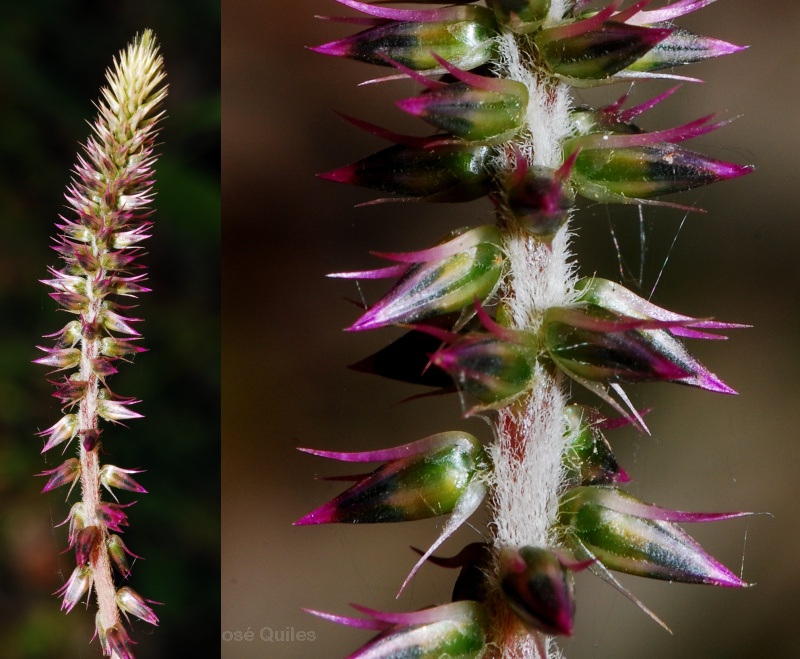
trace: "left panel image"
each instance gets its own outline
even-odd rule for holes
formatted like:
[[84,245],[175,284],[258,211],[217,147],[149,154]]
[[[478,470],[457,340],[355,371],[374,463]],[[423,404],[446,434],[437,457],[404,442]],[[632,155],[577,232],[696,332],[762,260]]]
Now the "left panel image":
[[118,659],[205,656],[216,645],[220,615],[220,0],[201,0],[187,5],[149,0],[109,3],[44,0],[0,8],[0,216],[4,233],[0,246],[0,505],[0,653],[6,659],[114,657]]

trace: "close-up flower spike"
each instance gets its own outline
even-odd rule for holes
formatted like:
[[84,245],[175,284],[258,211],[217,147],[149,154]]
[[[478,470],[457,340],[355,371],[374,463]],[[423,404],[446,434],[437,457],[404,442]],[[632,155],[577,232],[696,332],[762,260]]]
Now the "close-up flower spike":
[[[496,227],[482,219],[448,234],[434,246],[404,253],[371,252],[394,263],[382,268],[333,273],[330,277],[349,280],[398,279],[347,331],[401,326],[407,333],[349,368],[436,390],[406,400],[459,391],[465,416],[481,416],[492,428],[484,439],[454,430],[393,448],[352,452],[299,449],[313,455],[346,462],[383,462],[372,473],[323,479],[357,481],[347,490],[294,524],[394,522],[448,514],[449,518],[403,582],[398,597],[425,563],[461,568],[450,603],[413,613],[391,614],[356,606],[365,619],[306,610],[330,621],[380,632],[350,659],[450,658],[559,659],[564,656],[553,640],[574,633],[577,596],[572,573],[586,568],[610,583],[668,631],[667,626],[612,575],[612,570],[664,580],[739,588],[749,585],[705,551],[676,524],[738,518],[749,513],[690,513],[647,504],[617,488],[632,477],[620,466],[605,431],[628,424],[647,434],[643,410],[621,386],[662,380],[725,394],[737,393],[688,352],[681,339],[725,340],[724,333],[747,325],[679,314],[661,307],[620,284],[595,275],[582,277],[569,245],[581,197],[595,203],[638,205],[641,231],[647,206],[698,212],[691,200],[685,206],[662,197],[749,174],[753,167],[715,159],[681,145],[731,122],[712,114],[669,128],[645,131],[633,121],[680,90],[677,85],[625,109],[632,87],[608,106],[573,106],[571,90],[636,80],[638,92],[649,79],[699,80],[670,72],[675,68],[739,52],[746,48],[678,26],[676,20],[711,4],[715,0],[679,0],[654,7],[650,1],[593,3],[589,0],[488,0],[484,3],[417,1],[418,8],[394,8],[391,2],[336,1],[360,15],[335,19],[362,31],[310,50],[396,69],[397,74],[367,82],[407,79],[424,87],[417,95],[394,100],[399,108],[429,125],[426,136],[406,135],[354,118],[346,121],[394,145],[319,177],[369,188],[391,196],[357,205],[366,206],[388,201],[466,202],[486,197],[494,208]],[[485,501],[491,518],[480,539],[449,559],[432,555]],[[570,382],[578,383],[599,397],[597,409],[570,401]],[[78,305],[83,288],[72,280],[59,282],[66,304]],[[460,624],[470,634],[450,638]],[[621,415],[608,419],[604,406]]]

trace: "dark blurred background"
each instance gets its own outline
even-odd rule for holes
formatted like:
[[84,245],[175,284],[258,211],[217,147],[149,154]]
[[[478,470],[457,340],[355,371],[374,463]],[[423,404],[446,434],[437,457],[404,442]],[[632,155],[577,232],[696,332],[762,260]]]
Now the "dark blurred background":
[[143,296],[133,315],[146,319],[141,328],[148,351],[136,357],[135,365],[122,365],[112,384],[116,391],[142,399],[138,409],[146,418],[104,430],[105,459],[122,467],[147,469],[139,480],[151,493],[135,497],[123,492],[120,501],[138,500],[129,511],[130,527],[123,536],[129,548],[147,560],[134,562],[129,585],[147,598],[165,603],[155,607],[162,624],[156,629],[136,619],[131,634],[139,657],[209,656],[207,647],[216,642],[219,616],[219,346],[220,145],[219,0],[195,0],[191,2],[39,0],[35,2],[5,2],[0,10],[0,214],[3,236],[0,242],[0,617],[0,655],[5,659],[100,657],[97,640],[90,645],[95,608],[79,605],[67,616],[59,610],[60,600],[52,595],[74,569],[74,552],[66,552],[66,527],[52,528],[67,516],[66,488],[40,495],[45,479],[33,475],[62,463],[58,448],[41,456],[42,440],[33,434],[59,419],[59,401],[52,397],[46,368],[30,363],[41,354],[33,346],[50,342],[39,337],[59,330],[67,320],[39,282],[58,261],[50,246],[79,143],[86,140],[107,65],[139,32],[152,27],[161,43],[170,89],[160,141],[153,237],[145,244],[150,293]]
[[[314,174],[345,165],[385,145],[335,117],[334,109],[402,131],[425,133],[423,124],[409,120],[390,103],[419,89],[408,81],[360,88],[356,83],[381,74],[379,68],[317,55],[303,48],[353,33],[355,27],[313,20],[313,14],[353,14],[330,0],[278,3],[227,2],[222,44],[225,122],[223,160],[225,202],[224,251],[223,639],[252,630],[253,641],[222,641],[225,659],[260,656],[300,659],[343,657],[369,638],[368,632],[345,629],[302,613],[301,606],[348,614],[348,601],[390,610],[408,610],[447,600],[455,574],[426,566],[399,602],[393,596],[415,559],[408,547],[430,544],[442,520],[383,526],[292,527],[290,523],[341,491],[343,483],[315,482],[314,476],[348,473],[348,467],[296,452],[296,445],[344,451],[391,446],[458,427],[488,438],[486,427],[476,420],[462,421],[456,397],[392,404],[421,390],[349,371],[344,367],[377,349],[397,335],[389,330],[354,335],[341,332],[359,313],[345,298],[360,298],[354,283],[324,279],[325,273],[378,266],[367,250],[398,251],[425,248],[453,227],[491,220],[490,204],[352,206],[375,197],[371,192],[315,179]],[[755,656],[783,659],[800,656],[794,608],[800,592],[797,557],[799,497],[800,353],[798,347],[800,263],[796,184],[800,102],[796,68],[800,5],[788,0],[722,0],[681,21],[682,26],[752,48],[745,52],[685,69],[708,82],[687,86],[641,120],[649,130],[678,125],[712,112],[741,119],[690,144],[721,159],[757,165],[754,175],[685,194],[674,200],[709,210],[686,218],[677,210],[645,209],[645,261],[635,207],[584,206],[575,219],[580,273],[619,278],[621,266],[625,282],[658,304],[683,313],[751,324],[754,328],[732,332],[728,342],[692,342],[690,349],[741,394],[733,398],[670,385],[645,385],[628,389],[639,407],[654,407],[648,418],[652,438],[621,429],[609,435],[623,465],[633,478],[630,490],[646,500],[679,509],[768,511],[775,515],[689,527],[709,551],[757,586],[736,591],[623,578],[623,582],[675,630],[671,637],[617,593],[587,573],[578,576],[577,631],[563,646],[567,659],[748,659]],[[447,556],[480,537],[484,521],[479,517],[438,552]],[[633,102],[642,101],[671,85],[664,82],[638,86]],[[387,284],[362,287],[366,300],[374,303]],[[299,632],[314,632],[316,641],[296,641]],[[602,92],[608,99],[624,92],[620,86]]]

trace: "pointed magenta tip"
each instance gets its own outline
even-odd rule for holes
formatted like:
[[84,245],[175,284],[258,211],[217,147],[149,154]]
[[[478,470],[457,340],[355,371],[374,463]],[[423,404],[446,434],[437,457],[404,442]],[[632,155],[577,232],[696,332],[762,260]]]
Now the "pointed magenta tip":
[[345,330],[350,332],[371,330],[386,327],[389,323],[382,320],[379,313],[383,308],[375,305]]
[[330,506],[330,504],[326,504],[309,513],[292,524],[294,526],[314,525],[319,524],[330,523],[335,521],[335,509]]
[[427,106],[426,100],[422,97],[412,97],[410,98],[402,99],[395,102],[396,106],[402,110],[414,116],[422,116]]
[[726,567],[718,562],[717,564],[718,570],[716,574],[711,577],[711,583],[720,587],[743,588],[749,587],[753,585],[743,580],[737,576]]
[[307,49],[313,52],[328,55],[342,57],[347,57],[350,52],[349,45],[346,40],[338,40],[315,46],[306,46]]
[[355,183],[355,173],[356,169],[354,165],[349,165],[337,169],[322,173],[317,174],[317,177],[326,180],[343,183]]
[[755,168],[751,165],[739,165],[737,164],[720,161],[715,163],[711,168],[714,174],[721,180],[727,180],[737,178],[752,173]]

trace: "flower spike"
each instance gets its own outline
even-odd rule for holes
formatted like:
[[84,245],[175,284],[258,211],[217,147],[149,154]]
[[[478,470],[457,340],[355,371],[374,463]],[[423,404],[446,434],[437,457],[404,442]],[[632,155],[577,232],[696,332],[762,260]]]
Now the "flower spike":
[[[642,232],[645,204],[701,212],[664,196],[748,174],[750,167],[713,159],[682,144],[730,123],[713,114],[673,127],[644,131],[637,118],[675,93],[677,86],[626,107],[634,87],[604,107],[575,106],[570,89],[652,79],[699,80],[671,72],[676,67],[743,50],[734,44],[690,32],[676,23],[678,18],[711,4],[714,0],[453,0],[413,0],[400,10],[392,0],[337,0],[361,16],[336,20],[361,31],[312,50],[396,69],[390,74],[360,84],[406,79],[423,89],[394,103],[433,128],[420,135],[401,134],[349,116],[345,120],[392,145],[320,178],[371,188],[385,196],[358,206],[395,201],[468,202],[486,196],[493,205],[495,225],[453,230],[431,248],[408,252],[370,252],[391,263],[375,269],[333,273],[334,278],[396,280],[374,305],[351,300],[361,313],[349,332],[397,326],[407,332],[349,368],[435,389],[406,397],[402,402],[459,391],[465,417],[479,413],[492,432],[485,449],[476,437],[455,430],[391,448],[353,452],[299,449],[305,453],[349,463],[379,462],[373,472],[322,479],[347,482],[347,489],[294,524],[392,522],[447,514],[435,540],[423,550],[401,586],[398,597],[425,563],[460,569],[448,604],[408,613],[388,613],[353,604],[360,617],[306,610],[330,621],[378,633],[349,659],[552,659],[563,656],[555,642],[573,633],[576,605],[573,572],[587,568],[620,591],[666,630],[666,625],[615,578],[613,571],[683,582],[739,587],[748,585],[701,548],[676,524],[730,519],[747,513],[693,513],[667,509],[641,501],[616,488],[628,480],[604,434],[628,423],[648,434],[643,410],[622,388],[629,383],[668,381],[726,394],[736,393],[687,351],[682,339],[719,340],[742,325],[674,313],[607,279],[578,276],[581,268],[570,252],[578,195],[594,203],[638,204]],[[445,559],[434,553],[487,500],[490,519],[480,539]],[[80,281],[50,273],[64,305],[76,309],[91,291]],[[575,381],[609,404],[620,416],[608,420],[599,410],[572,401]],[[74,330],[63,330],[57,350],[74,348]],[[76,529],[86,521],[81,509],[74,517]],[[61,399],[72,402],[65,383]],[[94,264],[88,250],[79,259]]]

